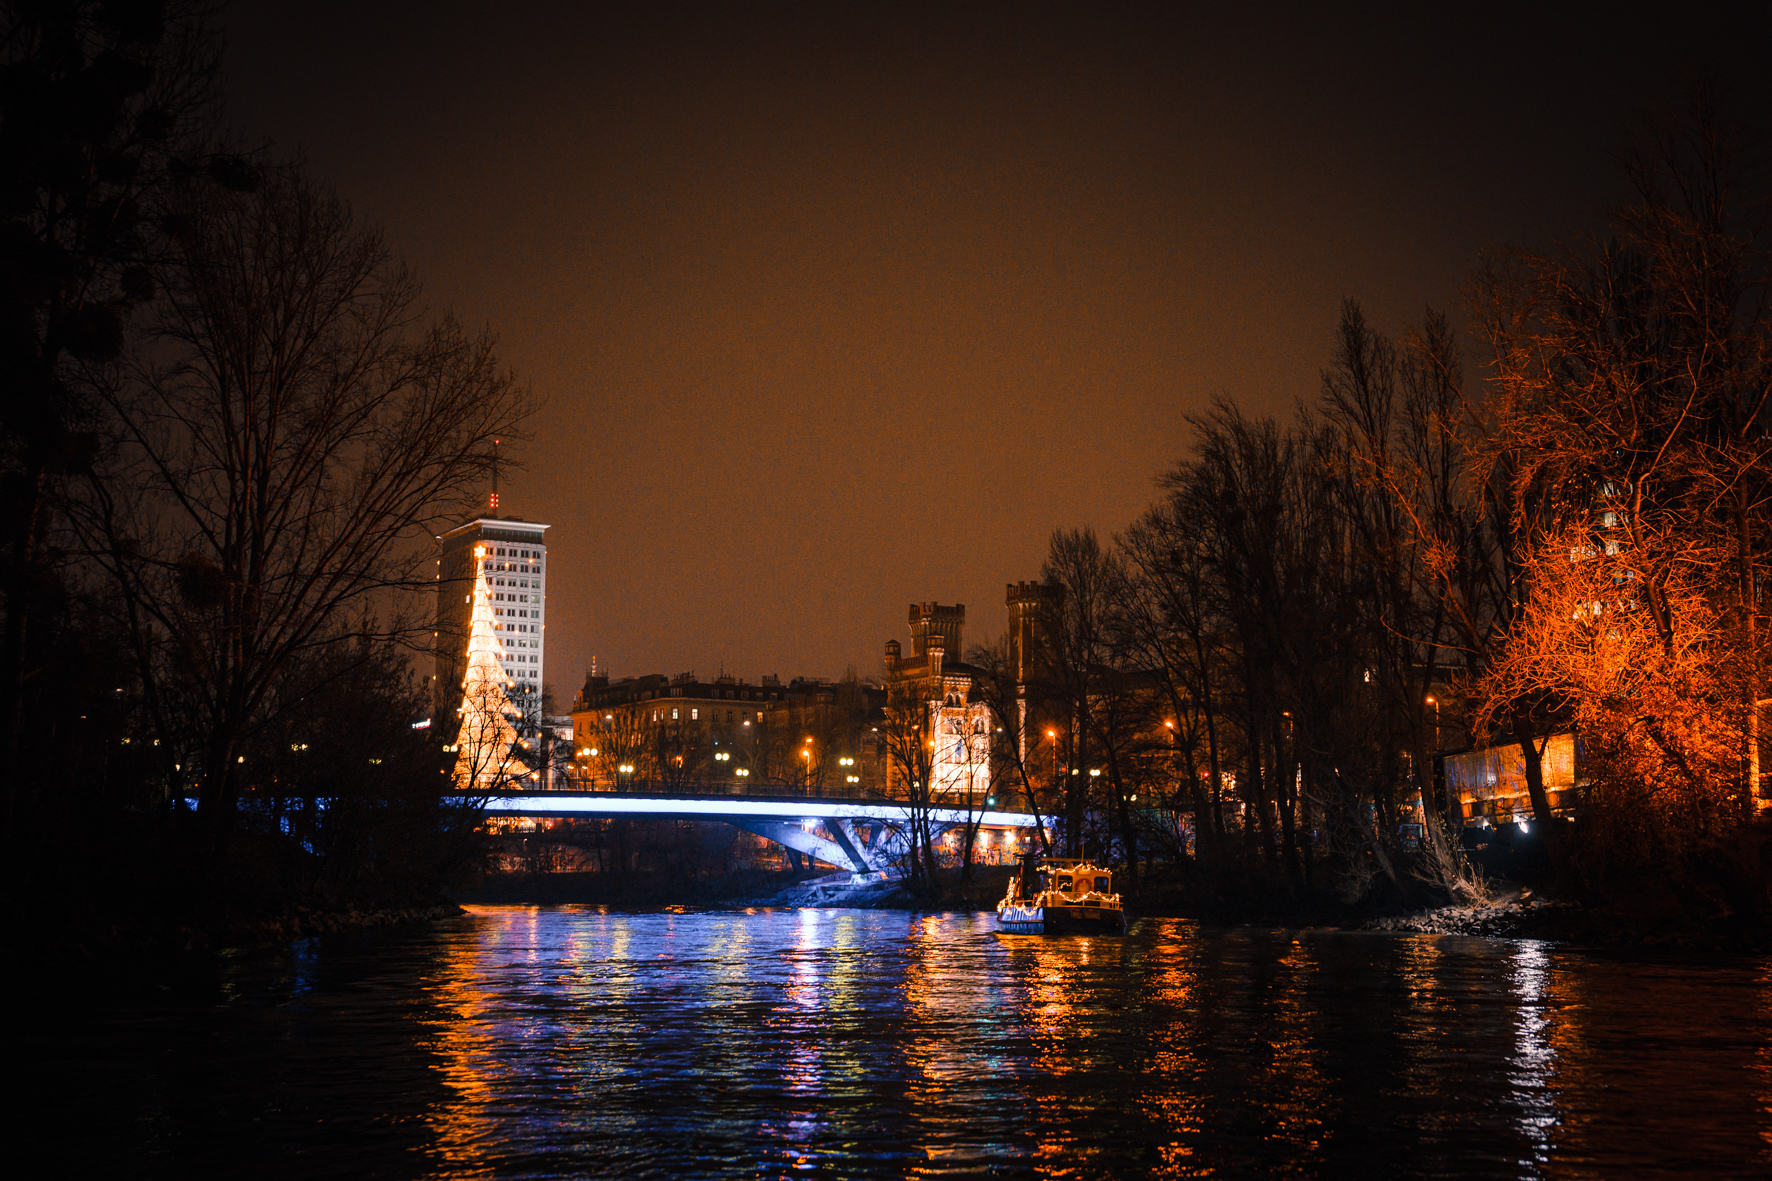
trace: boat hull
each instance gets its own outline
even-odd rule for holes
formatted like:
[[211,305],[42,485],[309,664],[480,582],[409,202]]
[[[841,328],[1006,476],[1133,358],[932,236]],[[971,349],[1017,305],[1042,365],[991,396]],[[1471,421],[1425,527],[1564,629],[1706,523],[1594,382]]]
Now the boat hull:
[[1005,905],[998,909],[999,926],[1004,932],[1030,934],[1089,933],[1100,934],[1121,934],[1126,926],[1124,911],[1116,907],[1090,907],[1082,905],[1040,906],[1024,907]]

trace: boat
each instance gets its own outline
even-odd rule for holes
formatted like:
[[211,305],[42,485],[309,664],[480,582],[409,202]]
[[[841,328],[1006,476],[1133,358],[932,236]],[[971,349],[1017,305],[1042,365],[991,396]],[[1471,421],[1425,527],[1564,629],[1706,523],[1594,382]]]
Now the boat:
[[1085,859],[1066,859],[1023,854],[1017,874],[1011,878],[1007,895],[996,907],[1001,931],[1030,934],[1050,934],[1070,932],[1121,934],[1127,926],[1120,895],[1112,892],[1112,872]]

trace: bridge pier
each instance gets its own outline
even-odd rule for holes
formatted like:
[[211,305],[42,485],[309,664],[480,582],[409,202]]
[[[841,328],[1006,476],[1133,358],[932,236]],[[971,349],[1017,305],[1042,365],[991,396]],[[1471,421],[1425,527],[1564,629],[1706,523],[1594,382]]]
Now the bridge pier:
[[721,818],[735,826],[820,861],[847,868],[856,873],[871,873],[874,868],[860,850],[845,838],[833,840],[807,830],[797,821]]
[[[901,828],[878,819],[865,820],[870,829],[864,841],[857,831],[854,818],[832,816],[822,823],[829,837],[808,831],[801,822],[723,818],[735,826],[820,861],[846,868],[857,874],[879,874],[890,870],[907,853],[909,842]],[[955,825],[950,822],[933,821],[929,824],[931,839],[938,839]]]

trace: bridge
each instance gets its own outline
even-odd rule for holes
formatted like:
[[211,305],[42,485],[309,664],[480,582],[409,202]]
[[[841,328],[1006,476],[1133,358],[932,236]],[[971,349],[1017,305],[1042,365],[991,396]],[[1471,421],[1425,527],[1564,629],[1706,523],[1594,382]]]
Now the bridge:
[[486,814],[563,818],[665,818],[725,822],[824,862],[849,869],[856,875],[884,875],[907,852],[913,823],[926,823],[932,839],[952,828],[972,824],[990,828],[1027,829],[1037,826],[1032,814],[989,809],[984,811],[835,796],[781,796],[702,793],[692,791],[628,791],[496,791],[483,797]]

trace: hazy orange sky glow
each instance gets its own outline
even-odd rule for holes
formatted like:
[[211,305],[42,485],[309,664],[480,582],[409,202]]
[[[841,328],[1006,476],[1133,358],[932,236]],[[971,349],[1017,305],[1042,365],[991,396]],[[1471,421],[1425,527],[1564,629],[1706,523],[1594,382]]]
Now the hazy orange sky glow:
[[967,603],[969,642],[1003,628],[1003,583],[1038,576],[1048,535],[1059,526],[1120,530],[1154,497],[1153,478],[1187,450],[1186,415],[1220,393],[1277,414],[1315,393],[1342,297],[1359,297],[1381,327],[1396,328],[1427,304],[1452,308],[1479,248],[1566,232],[1616,190],[1608,155],[1641,106],[1675,99],[1707,58],[1728,82],[1752,77],[1768,38],[1705,16],[1627,18],[1606,10],[1548,25],[1534,7],[1462,19],[1397,10],[1059,6],[654,6],[254,3],[229,8],[231,117],[237,126],[305,156],[420,269],[432,301],[500,334],[503,356],[547,402],[503,496],[503,511],[550,523],[549,680],[566,704],[594,654],[612,673],[878,674],[882,641],[905,636],[905,604],[923,598]]

